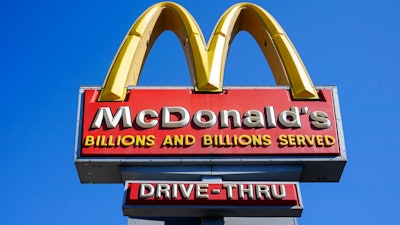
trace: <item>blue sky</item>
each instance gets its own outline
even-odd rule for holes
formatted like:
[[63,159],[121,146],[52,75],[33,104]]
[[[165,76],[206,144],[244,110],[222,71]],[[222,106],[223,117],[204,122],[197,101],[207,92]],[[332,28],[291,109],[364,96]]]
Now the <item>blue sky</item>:
[[[123,186],[119,184],[80,184],[73,160],[78,92],[80,86],[102,86],[109,66],[124,36],[137,17],[156,1],[21,1],[1,0],[0,5],[0,60],[2,84],[2,101],[0,139],[0,204],[0,225],[23,224],[39,225],[54,224],[84,224],[109,225],[126,224],[128,219],[121,214]],[[398,67],[400,63],[399,24],[400,18],[398,1],[343,0],[333,1],[252,1],[269,11],[279,22],[291,39],[304,62],[315,85],[338,85],[348,161],[340,183],[301,183],[301,190],[305,208],[298,224],[395,224],[398,220],[400,155],[398,118],[400,102],[397,97],[399,82]],[[154,46],[143,69],[140,85],[191,85],[184,55],[176,38],[168,32],[161,36]],[[225,71],[224,85],[274,85],[271,73],[259,49],[248,34],[240,33],[232,44]],[[207,41],[221,13],[237,1],[182,1],[178,2],[190,11],[200,26]]]

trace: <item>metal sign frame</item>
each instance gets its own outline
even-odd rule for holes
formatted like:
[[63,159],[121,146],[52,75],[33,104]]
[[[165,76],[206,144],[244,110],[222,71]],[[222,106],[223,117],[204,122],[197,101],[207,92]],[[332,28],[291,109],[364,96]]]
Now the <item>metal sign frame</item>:
[[[211,176],[215,175],[222,176],[224,180],[266,180],[307,181],[330,182],[339,180],[346,162],[346,153],[338,99],[337,89],[333,86],[321,86],[316,89],[331,89],[333,93],[338,140],[340,148],[340,156],[200,156],[192,157],[188,156],[148,157],[144,156],[140,157],[83,157],[80,153],[82,136],[81,138],[82,118],[83,114],[82,109],[83,105],[82,98],[84,88],[82,88],[79,98],[75,153],[75,163],[82,183],[121,183],[134,178],[139,179],[143,178],[157,180],[157,179],[180,180],[200,180],[202,176]],[[87,87],[90,89],[101,89],[98,87]]]

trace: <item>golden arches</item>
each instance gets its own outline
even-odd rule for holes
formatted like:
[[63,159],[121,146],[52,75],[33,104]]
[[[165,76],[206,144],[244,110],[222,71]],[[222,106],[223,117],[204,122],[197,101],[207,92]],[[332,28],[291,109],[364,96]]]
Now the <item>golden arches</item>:
[[163,2],[154,5],[144,12],[133,25],[125,38],[112,63],[98,101],[122,101],[125,96],[127,86],[137,84],[143,64],[154,43],[159,35],[166,30],[171,30],[179,38],[185,53],[194,87],[197,91],[212,92],[222,91],[223,78],[226,60],[231,41],[239,31],[245,30],[249,32],[257,42],[269,64],[276,81],[277,85],[290,85],[293,97],[297,99],[317,99],[318,95],[302,61],[287,35],[276,20],[266,11],[258,6],[250,3],[240,3],[231,7],[221,16],[206,47],[204,37],[199,27],[191,14],[178,4],[170,2]]

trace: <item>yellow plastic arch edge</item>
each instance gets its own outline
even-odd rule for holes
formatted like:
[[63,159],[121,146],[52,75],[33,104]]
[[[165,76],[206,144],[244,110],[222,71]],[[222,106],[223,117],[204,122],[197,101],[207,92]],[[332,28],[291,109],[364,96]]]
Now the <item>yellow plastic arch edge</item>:
[[[204,37],[197,23],[188,11],[178,4],[170,2],[161,2],[150,7],[138,18],[129,31],[122,43],[112,63],[100,94],[99,101],[123,101],[125,97],[128,86],[136,86],[145,60],[152,46],[160,34],[167,30],[171,30],[178,38],[184,50],[195,90],[203,92],[222,92],[225,65],[228,52],[231,43],[238,32],[244,30],[250,33],[257,42],[269,64],[277,85],[289,85],[294,99],[319,99],[318,95],[314,85],[300,57],[289,38],[276,20],[266,11],[257,5],[249,3],[238,3],[229,8],[221,17],[214,30],[207,46],[205,44]],[[163,24],[163,20],[169,22]]]

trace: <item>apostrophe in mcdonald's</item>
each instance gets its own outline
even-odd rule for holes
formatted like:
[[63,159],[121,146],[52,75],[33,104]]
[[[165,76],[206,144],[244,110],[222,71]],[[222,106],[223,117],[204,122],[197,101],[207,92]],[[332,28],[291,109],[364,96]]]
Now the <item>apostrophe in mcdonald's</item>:
[[[221,92],[223,87],[223,79],[226,60],[230,45],[237,33],[243,30],[251,34],[260,47],[269,64],[277,85],[290,86],[292,94],[294,99],[318,99],[318,94],[301,59],[289,38],[276,20],[266,11],[257,5],[249,3],[239,3],[229,8],[221,17],[215,27],[207,46],[202,33],[195,20],[187,10],[178,4],[170,2],[161,2],[150,7],[136,20],[123,41],[113,61],[99,97],[99,101],[123,101],[127,91],[127,87],[137,84],[144,62],[158,36],[166,30],[171,30],[179,39],[188,61],[189,69],[195,90],[201,92]],[[166,19],[170,23],[162,23]]]

